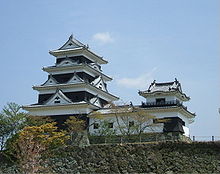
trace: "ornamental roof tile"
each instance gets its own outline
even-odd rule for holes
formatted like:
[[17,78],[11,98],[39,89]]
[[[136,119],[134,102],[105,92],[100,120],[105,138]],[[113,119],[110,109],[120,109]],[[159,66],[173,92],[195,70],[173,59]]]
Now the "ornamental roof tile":
[[170,91],[177,91],[182,92],[181,85],[180,83],[176,78],[175,81],[171,82],[160,83],[156,83],[156,81],[154,80],[149,87],[147,91],[144,92],[150,92],[148,93],[152,92],[161,91],[165,92]]
[[68,40],[63,46],[58,49],[59,50],[72,49],[82,47],[89,47],[85,45],[73,37],[73,35],[71,35]]
[[171,82],[160,83],[156,83],[156,80],[153,81],[150,85],[148,89],[144,91],[140,91],[138,92],[139,94],[140,95],[146,98],[146,97],[150,96],[154,96],[158,94],[159,95],[163,94],[168,95],[172,94],[176,95],[184,101],[188,101],[191,98],[185,95],[187,94],[183,93],[180,82],[175,78],[175,81]]

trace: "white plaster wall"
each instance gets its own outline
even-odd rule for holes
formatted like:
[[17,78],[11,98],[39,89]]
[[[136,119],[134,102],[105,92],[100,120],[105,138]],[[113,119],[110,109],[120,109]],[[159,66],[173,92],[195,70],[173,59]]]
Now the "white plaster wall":
[[183,126],[184,134],[185,136],[189,137],[190,136],[189,132],[189,128],[185,126]]
[[54,115],[58,115],[73,114],[87,114],[91,112],[92,110],[93,109],[85,108],[77,108],[77,110],[74,106],[74,108],[63,109],[58,107],[57,108],[49,109],[42,109],[44,108],[40,109],[34,110],[33,109],[29,111],[29,114],[35,116],[41,116]]
[[153,113],[148,113],[156,117],[157,118],[171,117],[178,117],[178,112],[151,112]]
[[[184,134],[184,135],[189,136],[189,122],[187,118],[183,115],[177,112],[160,112],[156,113],[149,113],[154,116],[155,116],[155,118],[173,117],[178,117],[182,119],[185,123],[185,126],[183,126]],[[88,119],[90,120],[90,125],[94,123],[94,122],[99,123],[105,119],[111,121],[109,122],[114,122],[114,128],[116,131],[116,132],[118,135],[121,134],[119,130],[118,129],[118,124],[116,120],[116,117],[105,117],[105,118],[101,120],[92,118]],[[163,124],[157,124],[154,126],[150,128],[144,130],[146,131],[143,132],[147,133],[154,132],[163,132],[163,125],[165,124],[161,123]],[[93,126],[90,126],[89,128],[89,132],[92,134],[97,134],[94,132],[98,129],[93,129]],[[119,119],[119,125],[120,123],[123,127],[124,122],[123,121]],[[130,121],[133,121],[131,118]]]
[[153,113],[151,114],[157,118],[172,117],[178,117],[182,119],[185,123],[185,127],[188,128],[186,130],[189,135],[189,119],[185,116],[182,114],[178,112],[163,112],[165,113],[159,112],[161,113]]
[[[116,118],[116,117],[112,116],[114,117],[106,117],[103,119],[90,118],[89,121],[89,125],[93,125],[89,127],[89,130],[90,134],[97,135],[97,133],[98,129],[94,129],[93,123],[98,123],[99,125],[105,120],[106,120],[110,123],[111,122],[113,122],[113,131],[114,129],[117,135],[121,135],[122,134],[120,130],[119,131],[119,126],[120,124],[120,128],[124,130],[125,131],[127,130],[126,125],[130,121],[135,121],[134,119],[130,118],[126,124],[125,121],[123,121],[119,116],[118,118],[118,122]],[[163,132],[163,124],[158,124],[156,125],[155,125],[151,127],[144,129],[145,134],[146,133],[155,132]],[[152,118],[147,124],[151,124],[153,122]],[[132,133],[137,134],[137,132],[135,131]],[[143,126],[145,126],[144,123]]]
[[146,98],[146,102],[156,102],[156,99],[159,98],[165,98],[165,101],[172,101],[178,99],[176,96],[159,96],[155,97],[148,97]]
[[178,117],[182,119],[185,123],[185,126],[183,126],[183,129],[185,133],[183,133],[187,136],[189,136],[190,133],[189,128],[189,121],[187,117],[182,114],[178,112],[163,112],[165,113],[159,112],[161,113],[153,113],[151,114],[157,118],[172,117]]
[[187,117],[180,113],[178,113],[178,117],[182,119],[185,123],[185,126],[189,128],[189,119]]

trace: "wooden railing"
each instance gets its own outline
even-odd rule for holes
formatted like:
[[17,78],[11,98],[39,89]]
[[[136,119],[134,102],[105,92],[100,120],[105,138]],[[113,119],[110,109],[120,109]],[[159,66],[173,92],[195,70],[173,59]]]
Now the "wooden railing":
[[150,107],[154,107],[169,106],[177,106],[175,105],[180,106],[184,106],[181,104],[183,103],[178,100],[170,100],[172,101],[168,101],[154,102],[142,102],[141,108],[142,106],[143,108]]

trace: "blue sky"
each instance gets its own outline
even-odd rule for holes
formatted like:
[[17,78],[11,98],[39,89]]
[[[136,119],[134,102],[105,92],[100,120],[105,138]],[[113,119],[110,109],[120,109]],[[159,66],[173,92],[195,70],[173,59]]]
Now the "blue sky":
[[137,94],[138,90],[146,89],[151,81],[155,79],[159,82],[170,81],[176,78],[181,82],[184,92],[191,97],[191,101],[186,104],[191,112],[196,112],[197,117],[191,127],[191,135],[220,135],[220,116],[218,112],[220,92],[219,87],[219,67],[220,45],[219,29],[220,19],[219,10],[220,0],[144,0],[135,1],[129,0],[82,0],[78,1],[70,0],[59,1],[55,0],[44,0],[32,1],[24,0],[16,1],[9,0],[1,2],[0,11],[0,17],[1,25],[0,30],[1,70],[1,92],[0,105],[1,109],[7,102],[12,101],[23,105],[37,102],[37,92],[32,90],[32,85],[42,84],[47,78],[47,74],[40,69],[44,66],[54,65],[55,58],[48,54],[48,51],[58,48],[66,41],[71,34],[85,44],[89,44],[91,50],[102,56],[110,62],[103,66],[103,71],[115,79],[108,86],[109,91],[118,96],[125,102],[133,101],[136,105],[145,100]]

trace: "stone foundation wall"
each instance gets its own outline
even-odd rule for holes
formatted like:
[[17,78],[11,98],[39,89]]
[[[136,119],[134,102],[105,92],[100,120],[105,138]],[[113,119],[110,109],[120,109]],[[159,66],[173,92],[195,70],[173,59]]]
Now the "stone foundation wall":
[[[55,156],[49,159],[45,159],[44,165],[45,165],[47,169],[54,173],[60,173],[64,174],[71,173],[152,173],[150,174],[157,173],[159,174],[164,173],[168,174],[177,173],[220,173],[220,143],[217,142],[213,143],[176,143],[169,142],[165,143],[159,143],[112,145],[93,145],[85,147],[76,147],[70,146],[55,151]],[[6,173],[10,168],[3,171]],[[11,170],[10,173],[14,173]]]

